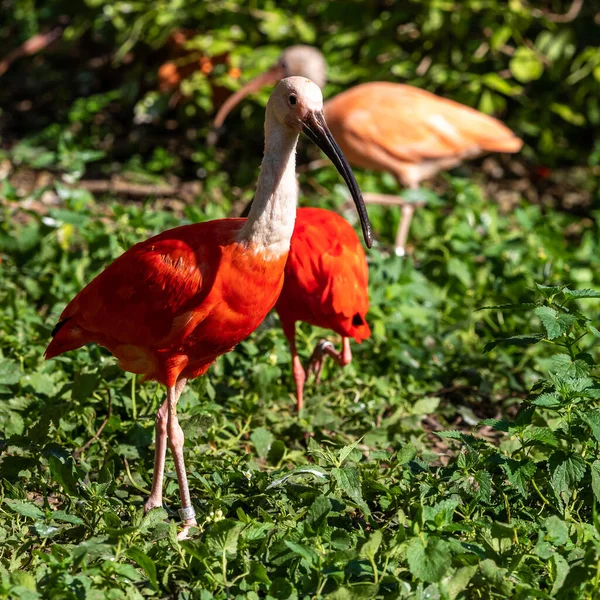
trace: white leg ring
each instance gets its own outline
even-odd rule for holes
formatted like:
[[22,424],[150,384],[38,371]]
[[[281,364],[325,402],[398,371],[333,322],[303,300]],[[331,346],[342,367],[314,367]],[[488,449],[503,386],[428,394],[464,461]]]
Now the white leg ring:
[[195,518],[196,514],[195,509],[191,506],[187,507],[183,507],[178,510],[179,515],[181,520],[183,521],[187,521],[192,519]]

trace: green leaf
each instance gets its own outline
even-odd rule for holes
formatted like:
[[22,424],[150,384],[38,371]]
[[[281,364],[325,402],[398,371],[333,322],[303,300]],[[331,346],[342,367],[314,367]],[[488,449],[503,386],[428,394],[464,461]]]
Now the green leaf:
[[84,521],[78,516],[69,514],[62,510],[57,510],[52,513],[50,517],[53,520],[78,525],[83,525]]
[[337,484],[346,494],[350,498],[359,506],[366,516],[370,516],[370,511],[363,499],[359,471],[354,467],[349,467],[348,466],[341,468],[332,468],[331,473]]
[[417,415],[429,415],[434,413],[437,409],[439,405],[440,401],[440,397],[431,396],[421,398],[414,403],[411,408],[411,413]]
[[534,445],[537,443],[544,446],[553,447],[558,447],[559,442],[556,436],[552,430],[546,427],[535,427],[533,426],[526,429],[523,433],[524,440],[530,444],[527,445]]
[[410,443],[406,443],[401,449],[398,453],[397,460],[400,465],[404,465],[408,463],[416,457],[417,453],[417,448]]
[[156,527],[159,523],[163,523],[168,517],[168,513],[164,508],[160,507],[156,507],[147,512],[144,516],[139,526],[140,531],[144,533]]
[[[340,587],[334,592],[326,596],[327,600],[372,600],[377,597],[377,594],[379,590],[379,586],[372,583],[353,583],[355,584],[350,584],[346,587]],[[427,596],[423,596],[425,599]]]
[[546,408],[557,408],[562,405],[562,401],[555,392],[550,393],[541,393],[538,397],[531,401],[531,405],[540,406]]
[[52,377],[48,374],[39,372],[24,375],[21,380],[21,384],[23,387],[30,386],[36,394],[48,396],[52,395],[55,390],[55,385]]
[[268,454],[270,448],[275,438],[272,433],[263,427],[259,427],[252,432],[250,438],[254,445],[260,458],[266,458]]
[[596,441],[600,443],[600,409],[595,409],[580,414],[581,419],[589,426]]
[[526,346],[538,343],[545,338],[540,334],[525,334],[523,335],[516,335],[503,338],[499,338],[487,343],[484,348],[484,352],[489,352],[498,345],[519,346]]
[[568,299],[595,298],[600,298],[600,291],[593,290],[589,289],[575,290],[570,290],[568,287],[563,290],[564,297]]
[[331,509],[331,502],[329,498],[321,495],[316,498],[311,504],[308,510],[306,518],[307,523],[315,533],[320,531],[327,521],[327,517]]
[[198,540],[183,540],[179,542],[181,547],[184,551],[192,556],[201,562],[210,556],[210,554],[206,545]]
[[318,562],[318,556],[315,551],[310,548],[289,540],[284,540],[285,545],[295,554],[301,557],[309,568]]
[[[565,121],[576,126],[583,126],[586,122],[585,116],[579,112],[574,111],[572,107],[566,104],[554,102],[550,104],[550,110],[561,117]],[[579,296],[582,297],[597,297],[595,296]]]
[[508,432],[509,428],[509,421],[505,419],[499,419],[489,418],[484,420],[479,423],[480,426],[488,426],[498,431]]
[[472,285],[472,280],[471,273],[468,267],[464,262],[459,259],[455,257],[451,257],[448,261],[447,266],[448,274],[457,278],[465,287],[470,288]]
[[551,556],[549,561],[551,578],[553,582],[553,584],[550,594],[555,597],[561,589],[570,570],[569,564],[565,558],[559,554],[557,552]]
[[547,338],[551,340],[555,339],[565,333],[568,327],[575,322],[576,318],[571,315],[558,313],[555,309],[545,306],[537,308],[534,312],[540,319],[547,333]]
[[586,469],[586,464],[583,458],[576,454],[567,454],[561,450],[553,453],[550,457],[548,464],[548,469],[550,473],[551,485],[557,499],[563,499],[562,494],[569,494],[573,488],[584,476]]
[[243,523],[229,519],[225,519],[210,526],[207,531],[205,541],[209,549],[219,555],[224,554],[235,556],[237,552],[238,541],[241,531],[244,527]]
[[360,439],[349,445],[344,446],[338,453],[338,464],[341,466],[347,458],[357,446],[361,441]]
[[600,331],[593,326],[589,321],[585,325],[588,331],[595,337],[600,338]]
[[250,564],[248,579],[249,583],[262,583],[267,585],[271,585],[271,581],[268,575],[266,567],[261,563],[253,560]]
[[569,536],[569,531],[567,523],[554,514],[544,520],[542,523],[547,532],[546,539],[557,546],[561,546],[567,543]]
[[424,544],[420,537],[413,538],[409,544],[407,550],[407,559],[410,570],[413,576],[422,581],[429,582],[437,582],[441,580],[451,565],[451,556],[448,545],[445,541],[433,536],[429,536]]
[[453,430],[449,430],[447,431],[442,431],[434,432],[436,435],[444,439],[454,439],[459,440],[465,444],[471,446],[481,441],[471,434],[467,434],[461,431]]
[[478,569],[478,565],[472,565],[459,568],[449,577],[449,580],[444,582],[444,588],[450,600],[456,600],[460,593],[465,590]]
[[548,286],[536,283],[535,284],[536,290],[540,292],[545,298],[552,301],[553,297],[567,287],[565,285],[557,286]]
[[508,459],[502,466],[506,473],[509,481],[519,492],[523,497],[528,497],[529,493],[529,486],[537,470],[536,464],[527,459],[519,461]]
[[476,491],[476,495],[481,501],[490,503],[491,499],[492,481],[490,473],[486,471],[478,471],[474,477],[474,483],[473,487]]
[[478,308],[475,312],[486,310],[529,310],[539,305],[532,303],[506,303],[508,304],[495,305]]
[[91,373],[76,373],[71,390],[71,395],[73,399],[82,402],[88,399],[97,387],[100,380],[100,376],[99,369]]
[[590,373],[590,366],[584,360],[578,359],[572,360],[568,354],[557,354],[552,356],[548,369],[549,372],[561,378],[570,377],[576,378],[585,377]]
[[139,548],[134,546],[127,549],[126,555],[139,565],[144,571],[154,589],[158,590],[156,567],[153,560]]
[[542,75],[544,71],[544,66],[535,51],[528,47],[524,46],[518,46],[515,51],[509,62],[509,68],[516,79],[522,83],[527,83],[531,81],[539,79]]
[[361,547],[359,555],[361,558],[365,558],[372,562],[374,562],[382,541],[382,534],[381,530],[375,530],[370,536],[366,542]]
[[513,96],[521,94],[523,89],[522,86],[511,83],[502,78],[496,73],[486,73],[481,79],[481,83],[489,88],[509,96]]
[[23,516],[35,519],[45,519],[45,515],[34,503],[19,500],[9,499],[5,499],[4,502],[7,505],[15,512]]
[[272,465],[277,465],[281,461],[285,454],[286,448],[285,444],[283,441],[276,439],[272,443],[267,455],[268,462]]
[[592,489],[596,499],[596,501],[600,503],[600,460],[596,460],[592,463],[591,467]]
[[67,458],[64,463],[56,455],[51,455],[48,460],[48,464],[53,478],[57,483],[59,483],[68,494],[73,495],[77,494],[77,481],[73,473],[74,464],[72,458]]
[[3,358],[0,362],[0,384],[10,386],[18,383],[23,375],[19,364],[11,360]]
[[459,500],[455,498],[449,498],[442,500],[432,506],[423,506],[423,517],[425,521],[434,522],[438,528],[442,528],[451,523],[454,512],[459,504]]

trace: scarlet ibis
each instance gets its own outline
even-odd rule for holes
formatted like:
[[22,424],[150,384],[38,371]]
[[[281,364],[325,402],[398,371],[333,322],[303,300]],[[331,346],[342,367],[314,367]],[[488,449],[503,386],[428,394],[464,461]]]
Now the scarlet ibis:
[[[356,86],[325,102],[324,112],[331,129],[348,159],[354,166],[388,172],[394,175],[400,186],[416,189],[421,181],[433,177],[438,171],[452,168],[465,159],[470,159],[487,152],[519,152],[523,142],[509,129],[499,121],[476,110],[409,85],[387,82],[372,82]],[[230,111],[242,98],[263,86],[288,75],[304,75],[317,82],[325,80],[326,64],[322,55],[317,49],[305,46],[292,46],[286,50],[273,68],[248,83],[226,101],[218,112],[214,122],[216,128],[221,127]],[[403,255],[415,205],[395,196],[375,194],[364,194],[364,201],[389,205],[394,204],[402,206],[402,221],[396,234],[396,254]]]
[[332,211],[316,208],[298,208],[281,294],[275,306],[291,350],[298,411],[303,408],[303,392],[306,375],[296,349],[295,326],[297,321],[332,330],[342,337],[342,352],[337,352],[331,342],[322,339],[317,345],[310,362],[309,370],[314,371],[318,382],[325,355],[330,356],[341,366],[351,363],[350,337],[359,343],[370,336],[370,328],[365,319],[369,308],[368,287],[368,268],[365,254],[354,230],[345,219]]
[[295,172],[295,150],[299,134],[302,130],[332,161],[346,182],[359,213],[366,243],[370,248],[372,239],[369,221],[359,188],[347,162],[328,129],[322,110],[322,95],[319,87],[306,78],[292,77],[281,80],[267,104],[265,120],[265,151],[252,208],[247,219],[224,219],[183,226],[162,233],[132,247],[112,263],[78,294],[63,311],[45,355],[48,359],[93,342],[105,347],[116,357],[124,370],[143,375],[144,379],[156,380],[166,386],[167,397],[156,416],[156,443],[152,489],[145,508],[149,510],[162,504],[162,486],[167,438],[173,455],[179,486],[184,537],[196,522],[189,491],[183,456],[184,436],[177,419],[176,406],[186,381],[205,373],[218,356],[231,350],[254,331],[274,305],[280,293],[296,215],[297,191]]

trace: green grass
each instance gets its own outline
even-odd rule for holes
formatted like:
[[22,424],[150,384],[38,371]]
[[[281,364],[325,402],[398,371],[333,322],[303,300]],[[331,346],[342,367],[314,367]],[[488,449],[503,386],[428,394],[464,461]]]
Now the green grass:
[[[600,303],[596,293],[574,294],[568,290],[600,289],[600,249],[597,225],[521,203],[507,215],[482,198],[480,188],[465,179],[451,179],[447,195],[417,215],[411,237],[416,247],[412,261],[397,259],[375,249],[369,252],[372,338],[354,349],[355,361],[343,371],[327,365],[321,386],[308,385],[305,415],[295,416],[289,352],[275,317],[229,355],[220,358],[206,377],[192,382],[180,401],[180,417],[186,436],[186,460],[200,525],[190,541],[176,541],[178,494],[171,461],[167,464],[166,509],[142,513],[151,478],[154,416],[165,391],[121,372],[107,353],[93,345],[46,363],[41,356],[63,305],[106,264],[134,242],[182,222],[174,213],[109,201],[101,210],[84,191],[59,186],[60,203],[43,219],[5,182],[0,229],[0,501],[0,598],[320,598],[596,598],[600,593],[600,526],[595,506],[600,497],[599,325]],[[390,240],[399,215],[374,206],[370,211],[379,236]],[[228,204],[187,207],[183,220],[225,216]],[[305,361],[323,332],[302,326],[298,342]],[[319,183],[332,190],[337,182],[329,170],[318,173]],[[384,190],[386,183],[363,174],[361,185]],[[576,227],[575,237],[565,238],[567,226]],[[323,204],[313,193],[303,201]],[[478,311],[482,306],[519,305]],[[87,445],[106,419],[98,439]],[[340,203],[337,193],[327,203]]]

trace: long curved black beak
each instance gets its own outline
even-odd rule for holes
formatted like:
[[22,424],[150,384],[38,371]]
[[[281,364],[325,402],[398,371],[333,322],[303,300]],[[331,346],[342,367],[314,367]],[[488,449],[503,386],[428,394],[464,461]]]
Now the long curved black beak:
[[362,195],[350,166],[338,145],[332,135],[327,125],[322,111],[309,111],[303,120],[303,131],[311,141],[319,147],[332,162],[346,183],[355,204],[361,223],[362,230],[365,242],[368,248],[371,248],[373,240],[371,226]]

